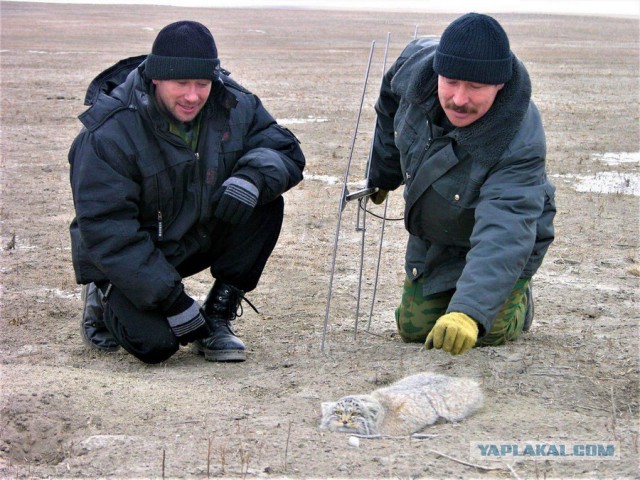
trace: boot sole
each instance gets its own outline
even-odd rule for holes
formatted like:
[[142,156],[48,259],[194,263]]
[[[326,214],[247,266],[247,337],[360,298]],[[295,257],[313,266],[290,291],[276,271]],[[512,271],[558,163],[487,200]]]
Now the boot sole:
[[193,353],[204,355],[205,361],[218,362],[241,362],[246,361],[246,352],[243,350],[210,350],[201,348],[194,344],[193,343],[192,348]]
[[525,312],[525,323],[523,327],[523,332],[528,332],[530,329],[533,322],[534,312],[535,314],[535,309],[532,296],[531,283],[526,292],[527,304],[527,308]]

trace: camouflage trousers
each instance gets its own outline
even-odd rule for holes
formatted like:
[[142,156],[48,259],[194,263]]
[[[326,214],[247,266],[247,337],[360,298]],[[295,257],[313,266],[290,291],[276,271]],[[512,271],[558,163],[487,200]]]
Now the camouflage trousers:
[[[419,279],[413,282],[406,277],[404,284],[401,302],[395,313],[396,321],[399,334],[404,342],[424,342],[427,336],[440,316],[444,315],[455,290],[451,290],[430,295],[423,296],[423,289],[424,279]],[[475,347],[501,345],[508,341],[516,340],[522,334],[527,306],[526,292],[531,279],[519,279],[495,319],[491,331],[478,340]]]

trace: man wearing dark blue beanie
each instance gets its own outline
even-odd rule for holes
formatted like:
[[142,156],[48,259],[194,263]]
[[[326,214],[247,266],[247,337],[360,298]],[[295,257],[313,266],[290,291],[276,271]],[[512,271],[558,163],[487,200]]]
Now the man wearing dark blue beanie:
[[497,21],[489,16],[474,13],[470,13],[459,18],[450,24],[444,32],[436,49],[433,68],[438,75],[453,79],[464,80],[486,84],[504,84],[512,78],[512,55],[508,38],[506,33]]
[[[83,284],[84,309],[80,331],[86,346],[107,352],[122,348],[146,363],[159,363],[169,358],[183,345],[191,344],[193,351],[212,361],[245,361],[245,346],[232,329],[231,323],[242,310],[240,303],[246,292],[255,289],[279,236],[283,220],[284,203],[282,194],[300,182],[306,160],[294,135],[276,123],[257,97],[237,83],[220,66],[217,47],[210,31],[199,22],[181,21],[166,25],[156,37],[150,54],[122,60],[99,75],[90,85],[84,102],[91,107],[79,117],[83,127],[70,148],[71,184],[76,215],[71,225],[72,255],[77,282]],[[215,281],[202,305],[185,291],[183,279],[208,268]]]
[[153,44],[151,53],[147,56],[145,70],[147,77],[159,80],[192,78],[197,79],[208,79],[212,80],[216,78],[219,65],[218,52],[213,36],[205,26],[197,22],[189,21],[179,21],[166,26],[160,31]]
[[396,323],[400,337],[406,342],[417,342],[458,355],[475,346],[498,345],[515,339],[530,328],[533,317],[531,282],[554,238],[555,190],[545,172],[546,144],[541,117],[531,97],[530,78],[524,65],[511,51],[507,34],[499,23],[488,15],[469,13],[458,18],[447,27],[439,40],[419,39],[410,43],[385,75],[376,107],[377,120],[368,185],[380,189],[372,201],[378,204],[386,200],[388,192],[404,184],[405,225],[409,233],[405,263],[405,280],[401,302],[396,311]]

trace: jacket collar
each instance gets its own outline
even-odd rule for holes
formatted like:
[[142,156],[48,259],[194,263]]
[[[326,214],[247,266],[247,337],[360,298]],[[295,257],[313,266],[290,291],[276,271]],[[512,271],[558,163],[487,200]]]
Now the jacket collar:
[[141,56],[131,57],[121,60],[114,65],[105,70],[92,80],[87,90],[84,101],[85,105],[90,106],[95,104],[100,94],[110,94],[119,85],[125,82],[129,73],[141,64],[145,60],[146,54]]

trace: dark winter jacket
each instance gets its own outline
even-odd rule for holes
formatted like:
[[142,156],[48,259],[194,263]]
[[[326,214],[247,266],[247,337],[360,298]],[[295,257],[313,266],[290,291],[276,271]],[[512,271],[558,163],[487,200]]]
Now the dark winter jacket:
[[139,309],[157,309],[180,292],[182,280],[175,267],[194,254],[208,249],[213,232],[214,193],[226,179],[239,170],[250,168],[253,175],[258,174],[263,185],[259,203],[271,202],[301,181],[305,160],[296,138],[286,128],[279,126],[262,105],[259,99],[222,73],[214,83],[209,98],[203,108],[198,145],[195,152],[178,136],[170,133],[167,118],[158,111],[152,98],[150,82],[144,76],[144,56],[123,60],[98,76],[88,88],[85,104],[92,106],[80,116],[83,128],[70,148],[71,183],[76,215],[70,227],[74,268],[77,282],[83,284],[108,280],[121,290]]
[[369,184],[391,191],[404,183],[405,225],[410,234],[406,254],[406,274],[413,280],[424,277],[424,295],[456,289],[447,311],[463,312],[478,321],[484,334],[490,330],[494,319],[518,279],[533,277],[554,237],[553,220],[555,213],[554,189],[545,172],[546,143],[540,114],[532,101],[530,80],[524,65],[514,56],[513,77],[499,92],[490,110],[473,124],[446,132],[438,125],[443,114],[437,96],[437,75],[433,70],[433,55],[437,42],[423,39],[410,43],[386,75],[376,107],[378,116]]

